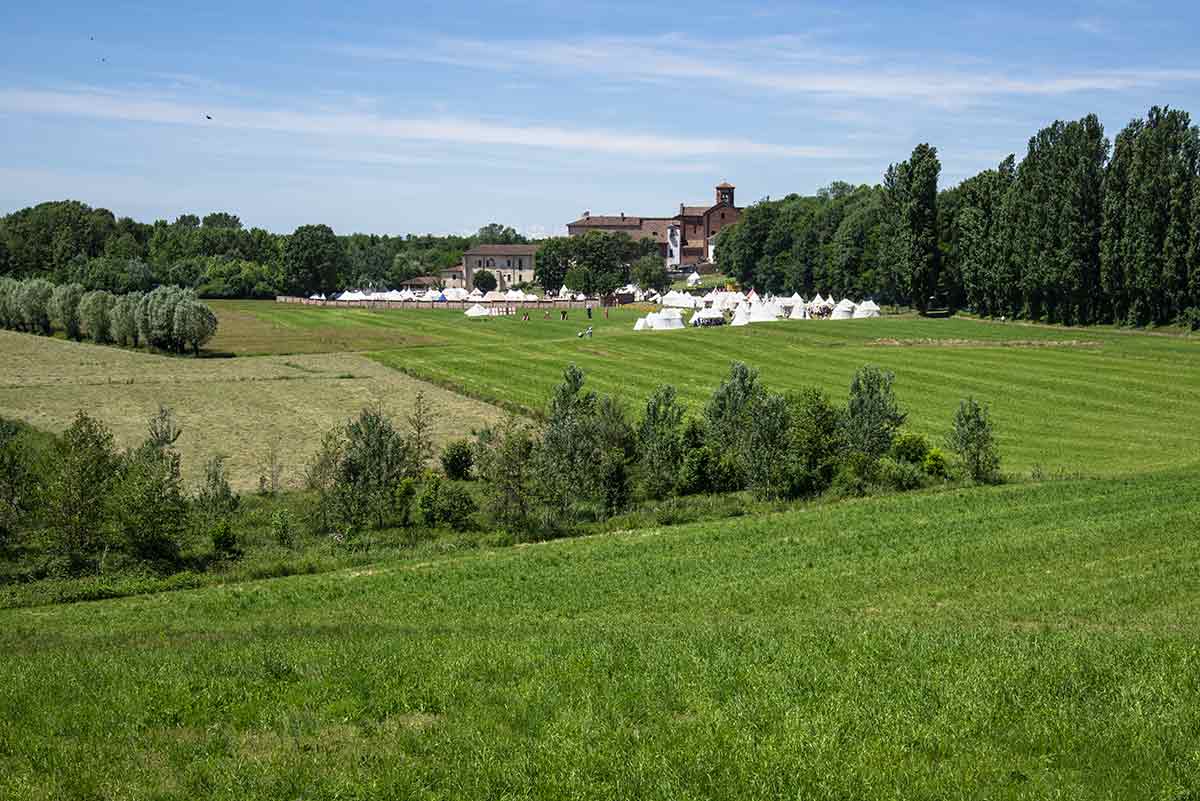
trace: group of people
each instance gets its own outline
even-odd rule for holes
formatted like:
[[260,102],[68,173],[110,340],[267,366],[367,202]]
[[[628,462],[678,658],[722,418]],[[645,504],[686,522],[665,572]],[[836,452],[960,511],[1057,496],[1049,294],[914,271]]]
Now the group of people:
[[[568,309],[564,308],[559,310],[560,321],[568,321]],[[587,319],[593,319],[593,308],[589,303],[585,308]],[[531,320],[530,312],[527,309],[522,312],[522,321],[527,322]],[[605,320],[609,319],[609,311],[608,307],[603,307],[603,314]],[[544,320],[550,320],[551,311],[548,309],[544,311]],[[590,326],[588,330],[590,337]]]

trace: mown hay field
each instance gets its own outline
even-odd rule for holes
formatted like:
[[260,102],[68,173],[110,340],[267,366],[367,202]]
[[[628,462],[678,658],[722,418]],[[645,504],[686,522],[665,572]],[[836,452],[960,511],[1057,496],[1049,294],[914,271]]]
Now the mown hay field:
[[464,436],[499,417],[497,408],[406,376],[354,353],[314,354],[244,358],[204,358],[172,357],[0,331],[0,416],[16,418],[48,431],[62,431],[80,409],[107,423],[122,447],[137,445],[145,437],[147,419],[163,404],[174,409],[184,431],[177,445],[182,457],[185,479],[193,481],[201,475],[205,459],[218,454],[226,456],[231,481],[238,490],[255,488],[269,449],[277,443],[284,470],[284,483],[294,486],[301,480],[301,471],[326,429],[355,415],[363,406],[377,403],[398,419],[408,413],[418,390],[423,391],[435,408],[434,432],[437,442]]
[[0,612],[0,798],[28,798],[546,798],[722,799],[727,798],[1189,798],[1200,784],[1200,488],[1191,469],[1128,478],[1058,481],[867,499],[761,516],[385,564],[340,572],[93,603]]

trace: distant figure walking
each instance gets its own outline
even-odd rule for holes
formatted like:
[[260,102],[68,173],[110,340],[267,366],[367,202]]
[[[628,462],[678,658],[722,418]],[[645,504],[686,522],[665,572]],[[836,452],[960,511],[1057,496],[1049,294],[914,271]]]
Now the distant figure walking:
[[566,321],[568,318],[567,309],[560,310],[560,321]]
[[550,318],[550,313],[549,309],[548,309],[544,311],[544,320],[549,320]]
[[586,313],[587,319],[591,320],[593,315],[591,306],[590,304],[586,306]]
[[604,308],[604,319],[607,320],[609,319],[609,309],[606,305]]

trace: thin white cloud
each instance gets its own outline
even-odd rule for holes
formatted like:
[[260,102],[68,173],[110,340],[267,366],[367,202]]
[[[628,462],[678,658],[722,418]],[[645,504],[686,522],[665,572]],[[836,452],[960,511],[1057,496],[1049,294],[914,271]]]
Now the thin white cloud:
[[583,76],[618,81],[665,82],[680,78],[775,92],[890,100],[919,100],[941,104],[960,104],[974,98],[1003,95],[1054,95],[1090,91],[1101,92],[1148,88],[1170,83],[1200,81],[1200,70],[1134,69],[1100,70],[1043,74],[1020,67],[1004,71],[969,70],[949,53],[942,61],[951,66],[944,68],[900,66],[896,58],[884,64],[866,55],[830,50],[803,38],[785,36],[745,40],[703,40],[673,33],[655,37],[583,38],[572,40],[437,40],[420,47],[336,46],[339,53],[372,60],[420,61],[493,71],[554,71],[555,80]]
[[303,111],[208,104],[187,104],[171,99],[155,99],[136,94],[107,91],[56,91],[9,89],[0,91],[0,112],[61,115],[168,125],[282,132],[309,135],[387,139],[468,145],[509,146],[675,159],[720,155],[806,159],[842,158],[849,154],[842,148],[787,145],[740,138],[690,137],[596,129],[582,129],[540,125],[521,126],[456,118],[402,118],[368,112],[361,109]]

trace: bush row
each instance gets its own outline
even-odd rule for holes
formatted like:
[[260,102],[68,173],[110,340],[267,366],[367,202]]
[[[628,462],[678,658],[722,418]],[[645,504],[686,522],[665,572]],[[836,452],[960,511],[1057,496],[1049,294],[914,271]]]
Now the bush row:
[[74,283],[55,285],[44,279],[37,278],[20,281],[4,277],[0,279],[0,326],[13,330],[46,335],[61,331],[70,339],[80,340],[85,337],[99,344],[113,343],[135,347],[143,343],[164,351],[183,352],[190,349],[198,356],[201,347],[215,335],[218,324],[216,316],[209,307],[198,299],[193,291],[171,286],[161,286],[147,293],[134,292],[116,296],[104,290],[85,291],[82,285]]

